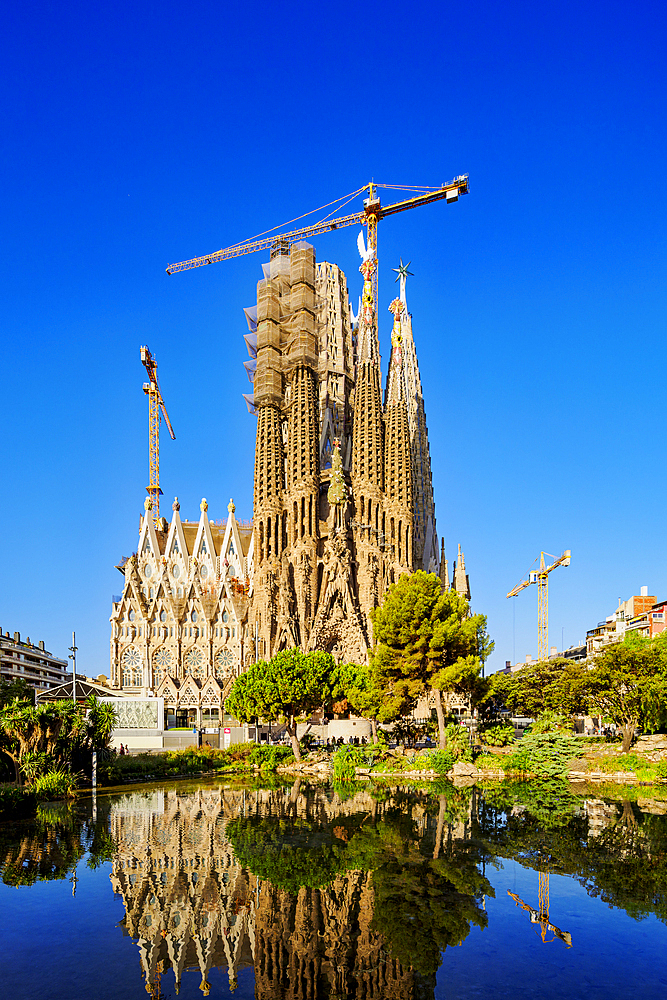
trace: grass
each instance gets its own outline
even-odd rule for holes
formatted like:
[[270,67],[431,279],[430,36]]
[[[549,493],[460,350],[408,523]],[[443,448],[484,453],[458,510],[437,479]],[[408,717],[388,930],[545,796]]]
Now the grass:
[[490,753],[483,753],[478,755],[475,761],[475,766],[481,770],[495,770],[504,769],[506,765],[506,757],[504,756]]

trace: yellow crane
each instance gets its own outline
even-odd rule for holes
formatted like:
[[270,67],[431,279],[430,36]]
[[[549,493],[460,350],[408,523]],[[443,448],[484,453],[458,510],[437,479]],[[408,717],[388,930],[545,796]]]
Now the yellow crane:
[[159,433],[161,416],[163,415],[172,440],[175,440],[175,435],[164,404],[158,379],[157,370],[157,362],[147,346],[142,346],[140,350],[142,362],[148,375],[149,382],[143,384],[143,389],[149,398],[149,484],[147,492],[152,502],[152,510],[153,520],[156,527],[159,517],[159,498],[162,492],[159,485]]
[[[538,583],[538,661],[547,660],[549,655],[548,638],[548,584],[549,574],[556,568],[560,566],[566,566],[570,565],[571,550],[565,550],[561,556],[557,558],[545,552],[541,552],[539,569],[535,571],[531,570],[528,574],[527,578],[518,584],[507,594],[507,598],[515,597],[524,589],[532,584]],[[555,560],[551,565],[546,566],[545,555]]]
[[[531,923],[539,926],[543,943],[549,943],[557,939],[563,941],[568,949],[573,946],[571,933],[562,930],[550,921],[549,911],[550,905],[549,882],[549,872],[541,870],[538,874],[538,910],[526,903],[517,895],[508,890],[508,895],[514,900],[515,904],[529,913]],[[553,937],[547,939],[547,933],[551,933]]]
[[[359,224],[367,226],[367,258],[372,264],[371,280],[373,289],[375,315],[377,315],[377,225],[380,220],[402,211],[441,200],[452,203],[469,191],[469,179],[466,173],[436,188],[382,184],[372,182],[355,191],[291,221],[295,222],[342,202],[338,209],[342,209],[350,201],[368,191],[368,195],[363,202],[363,209],[348,215],[331,218],[332,212],[326,217],[311,225],[295,230],[275,234],[276,227],[245,241],[209,254],[166,266],[166,271],[168,275],[266,249],[270,249],[272,257],[289,253],[290,244],[348,226]],[[408,199],[382,206],[378,192],[378,188],[418,192]]]

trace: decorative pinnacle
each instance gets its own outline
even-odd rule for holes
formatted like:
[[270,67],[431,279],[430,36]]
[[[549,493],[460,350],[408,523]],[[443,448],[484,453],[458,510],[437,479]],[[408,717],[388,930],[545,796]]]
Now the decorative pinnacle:
[[206,512],[208,509],[208,504],[206,498],[202,498],[200,505],[200,508],[201,512]]
[[144,503],[144,507],[147,512],[152,509],[153,503],[152,504],[152,499],[149,495],[145,499]]
[[173,502],[172,505],[172,510],[175,511],[179,511],[180,509],[180,504],[178,500],[178,497],[175,497]]
[[408,269],[412,261],[409,261],[407,265],[403,265],[402,258],[400,258],[399,268],[395,269],[391,269],[398,275],[395,281],[400,281],[400,298],[403,303],[406,304],[405,292],[405,288],[407,276],[415,276]]
[[230,498],[229,504],[228,504],[227,508],[230,515],[234,513],[236,508],[233,499]]

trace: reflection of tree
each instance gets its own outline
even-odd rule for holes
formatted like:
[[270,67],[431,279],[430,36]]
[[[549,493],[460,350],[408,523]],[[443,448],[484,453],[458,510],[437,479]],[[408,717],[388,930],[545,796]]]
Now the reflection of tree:
[[345,851],[336,846],[333,833],[320,831],[314,824],[304,820],[287,821],[253,816],[246,819],[241,818],[231,821],[227,827],[227,833],[232,844],[237,861],[260,878],[268,880],[276,887],[296,895],[301,887],[317,888],[330,883],[337,873],[346,869]]
[[[651,913],[667,923],[667,823],[664,816],[643,811],[628,801],[603,802],[575,796],[565,781],[548,783],[506,785],[484,790],[479,799],[476,818],[479,832],[491,851],[543,870],[572,876],[584,885],[588,893],[624,910],[633,918],[640,919]],[[604,813],[604,822],[600,830],[595,827],[591,818],[597,802]]]
[[444,794],[439,797],[437,824],[429,813],[420,831],[412,814],[409,797],[391,807],[380,820],[374,818],[375,809],[364,815],[342,815],[336,823],[323,825],[276,818],[240,818],[228,824],[227,830],[238,860],[259,877],[296,896],[302,890],[339,885],[334,876],[343,872],[363,877],[363,872],[370,872],[370,929],[381,935],[390,957],[420,976],[433,977],[442,960],[441,955],[448,945],[459,944],[468,934],[472,924],[485,927],[488,919],[482,905],[484,895],[493,895],[493,888],[477,867],[483,856],[475,845],[444,836],[445,824],[450,834],[452,820],[469,810],[469,794],[453,791],[449,802]]
[[11,825],[3,824],[0,828],[0,867],[4,884],[10,885],[31,885],[38,881],[64,879],[71,875],[80,859],[89,850],[88,862],[89,867],[98,867],[101,862],[110,859],[116,846],[108,834],[108,817],[102,817],[95,823],[87,821],[74,812],[71,806],[63,803],[49,803],[38,806],[35,819],[20,821]]

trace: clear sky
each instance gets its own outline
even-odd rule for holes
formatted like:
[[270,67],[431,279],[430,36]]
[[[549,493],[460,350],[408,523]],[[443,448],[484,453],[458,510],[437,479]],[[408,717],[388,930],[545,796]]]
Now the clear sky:
[[[439,204],[388,218],[379,228],[381,342],[386,365],[398,255],[412,262],[407,294],[421,367],[432,453],[438,525],[451,559],[462,542],[476,611],[486,612],[496,645],[490,668],[537,651],[537,588],[504,599],[541,551],[572,550],[572,565],[551,575],[550,640],[568,646],[642,586],[667,599],[665,411],[666,89],[666,13],[661,2],[401,4],[226,3],[27,3],[5,8],[0,57],[2,81],[0,325],[3,345],[0,624],[64,656],[76,628],[81,671],[108,672],[110,598],[123,587],[115,563],[135,549],[148,476],[147,410],[139,346],[150,345],[177,440],[162,436],[161,469],[165,514],[178,493],[183,518],[196,518],[204,495],[212,518],[223,518],[231,496],[239,517],[251,517],[255,419],[247,414],[243,307],[253,303],[263,257],[254,255],[167,277],[165,265],[235,243],[347,193],[370,181],[434,185],[469,172],[471,193],[452,207]],[[337,262],[347,274],[354,302],[361,288],[354,228],[316,238],[316,257]]]

